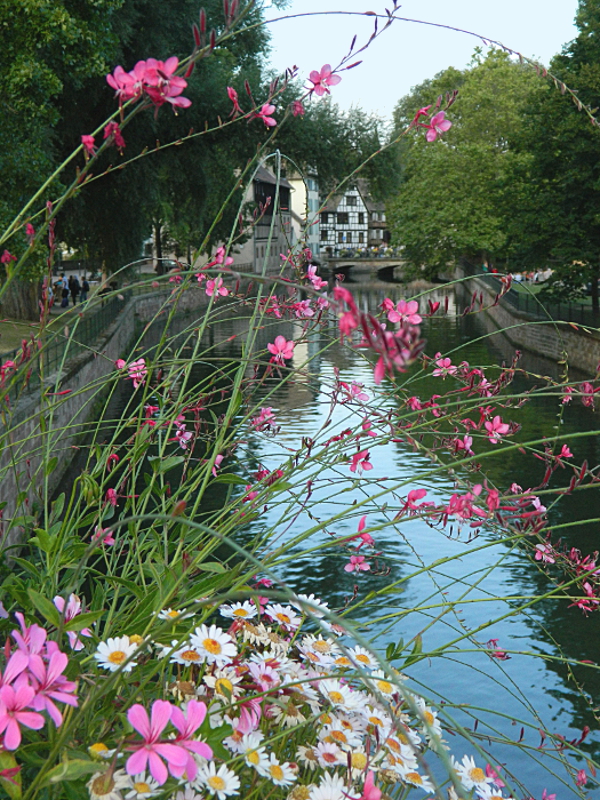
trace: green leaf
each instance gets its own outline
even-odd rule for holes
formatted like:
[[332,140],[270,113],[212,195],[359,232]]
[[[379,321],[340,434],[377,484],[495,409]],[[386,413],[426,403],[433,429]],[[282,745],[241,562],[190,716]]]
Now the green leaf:
[[197,568],[201,571],[211,572],[213,573],[222,574],[226,572],[224,565],[218,562],[204,562],[197,565]]
[[58,456],[53,456],[55,457],[50,458],[47,463],[44,471],[46,476],[50,475],[56,468],[58,461]]
[[30,599],[33,605],[46,620],[58,628],[61,618],[58,610],[50,600],[34,590],[30,588],[27,591]]
[[221,474],[212,482],[228,484],[246,485],[247,481],[240,476],[232,473],[224,473],[226,474]]
[[152,469],[157,472],[162,474],[172,469],[185,461],[184,456],[170,456],[166,458],[154,457],[149,459]]
[[49,554],[51,554],[54,549],[56,542],[44,529],[38,528],[34,529],[36,536],[31,537],[29,541],[40,549]]
[[99,764],[90,760],[76,759],[70,761],[65,759],[62,763],[53,768],[46,776],[46,781],[50,783],[54,784],[64,781],[71,781],[76,780],[93,773],[99,771]]
[[422,637],[419,633],[415,638],[415,643],[413,647],[411,654],[405,659],[404,663],[404,667],[417,662],[422,659]]
[[92,624],[100,618],[101,618],[104,613],[104,608],[103,610],[82,613],[65,623],[64,628],[65,631],[79,631],[88,625]]
[[[0,777],[0,785],[6,792],[12,800],[17,800],[22,797],[21,773],[17,772],[11,779],[4,777]],[[15,769],[18,765],[12,753],[5,750],[0,752],[0,771]]]
[[37,581],[41,580],[41,574],[39,570],[30,562],[25,559],[20,558],[15,556],[11,556],[11,561],[20,566],[28,573],[33,576]]

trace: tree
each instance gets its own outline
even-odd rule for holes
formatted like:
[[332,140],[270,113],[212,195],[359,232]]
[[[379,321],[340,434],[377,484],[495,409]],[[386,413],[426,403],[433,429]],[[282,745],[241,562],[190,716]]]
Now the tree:
[[[518,199],[518,214],[511,227],[514,248],[522,264],[537,266],[553,266],[554,280],[550,292],[564,296],[583,292],[587,283],[591,283],[593,308],[599,309],[598,282],[600,275],[600,130],[590,124],[589,118],[550,84],[525,111],[520,149],[529,159],[522,162],[524,167],[516,177],[523,188]],[[551,68],[561,81],[577,90],[580,101],[594,108],[600,106],[600,2],[596,0],[581,0],[576,20],[580,33],[552,62]]]
[[436,103],[436,97],[459,89],[458,99],[448,112],[452,127],[441,139],[433,143],[427,141],[418,127],[412,129],[400,150],[402,182],[400,191],[390,204],[389,216],[394,243],[404,245],[404,254],[414,273],[434,277],[458,256],[467,255],[475,259],[496,259],[506,254],[508,243],[505,216],[511,189],[507,178],[514,170],[512,163],[517,157],[510,145],[519,134],[522,111],[537,90],[538,80],[533,70],[512,61],[504,52],[492,51],[484,58],[480,51],[476,51],[472,64],[464,73],[450,68],[414,90],[396,109],[395,120],[398,133],[410,123],[418,109]]

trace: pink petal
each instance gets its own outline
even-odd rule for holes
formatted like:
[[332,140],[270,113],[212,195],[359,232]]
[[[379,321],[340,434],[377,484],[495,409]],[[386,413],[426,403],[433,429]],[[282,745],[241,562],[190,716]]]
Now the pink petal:
[[152,705],[151,718],[151,733],[153,738],[157,738],[170,721],[173,707],[169,701],[156,700]]
[[[145,708],[139,704],[135,704],[127,711],[127,717],[129,722],[132,726],[140,735],[146,739],[150,738],[151,733],[148,715]],[[135,770],[132,774],[143,771],[144,767],[140,767],[142,768]]]
[[21,742],[21,732],[18,724],[15,719],[11,718],[10,717],[6,730],[5,736],[3,742],[4,747],[9,750],[14,750],[18,748]]
[[165,783],[168,777],[168,771],[162,759],[154,751],[150,751],[148,755],[149,767],[150,772],[153,778],[161,785]]
[[148,760],[148,752],[145,747],[142,747],[128,758],[126,765],[126,770],[129,775],[135,775],[144,771]]

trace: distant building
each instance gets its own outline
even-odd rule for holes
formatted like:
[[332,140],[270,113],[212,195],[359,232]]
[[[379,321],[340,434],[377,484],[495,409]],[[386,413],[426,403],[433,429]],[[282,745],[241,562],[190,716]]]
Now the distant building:
[[375,201],[371,198],[367,182],[361,179],[355,187],[349,188],[342,194],[337,194],[330,198],[320,215],[320,234],[321,252],[334,257],[349,251],[355,252],[359,251],[366,255],[370,251],[378,254],[381,247],[386,247],[391,237],[387,228],[384,203]]
[[275,174],[262,165],[257,171],[252,183],[247,192],[246,201],[253,206],[256,216],[251,228],[250,238],[239,249],[239,253],[231,252],[234,259],[233,269],[258,273],[273,274],[280,271],[282,264],[281,254],[286,254],[293,244],[293,234],[291,220],[291,184],[284,178],[280,178],[279,185]]
[[291,218],[294,235],[294,243],[304,242],[318,260],[320,253],[320,221],[318,212],[320,207],[318,177],[316,172],[309,171],[306,176],[302,177],[296,173],[286,176],[292,188],[291,197]]

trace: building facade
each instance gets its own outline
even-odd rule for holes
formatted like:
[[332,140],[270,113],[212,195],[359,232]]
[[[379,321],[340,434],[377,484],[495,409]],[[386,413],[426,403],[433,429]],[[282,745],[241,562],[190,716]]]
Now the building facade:
[[358,253],[363,255],[380,254],[387,248],[390,238],[387,226],[384,203],[374,201],[370,195],[367,182],[359,179],[356,186],[348,189],[342,194],[332,196],[322,211],[320,217],[320,236],[321,252],[332,257]]

